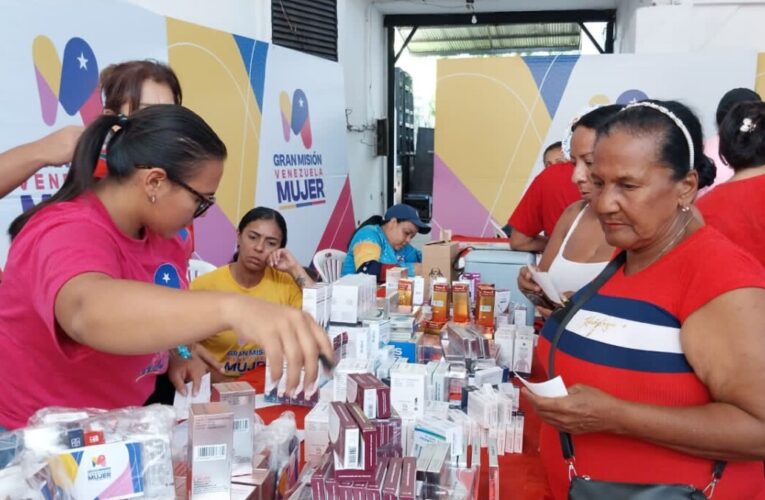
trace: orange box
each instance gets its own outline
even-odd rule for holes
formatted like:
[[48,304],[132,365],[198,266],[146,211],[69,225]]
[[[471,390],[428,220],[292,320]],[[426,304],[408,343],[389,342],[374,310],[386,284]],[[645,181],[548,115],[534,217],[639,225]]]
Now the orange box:
[[399,304],[399,308],[403,310],[411,311],[412,305],[412,301],[414,284],[412,279],[405,278],[401,278],[398,282]]
[[477,324],[487,328],[494,328],[494,313],[495,289],[493,285],[479,284],[476,293],[477,297],[475,315]]
[[432,321],[437,322],[444,322],[448,321],[449,301],[449,287],[448,283],[435,283],[433,289],[433,296],[431,301],[432,315]]
[[469,284],[464,282],[455,281],[452,285],[453,320],[458,323],[467,323],[469,320]]

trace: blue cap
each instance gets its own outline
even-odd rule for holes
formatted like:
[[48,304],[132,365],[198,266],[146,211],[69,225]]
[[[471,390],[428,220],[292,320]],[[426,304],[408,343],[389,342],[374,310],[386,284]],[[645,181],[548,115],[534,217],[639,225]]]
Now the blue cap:
[[412,223],[417,227],[420,234],[428,234],[432,228],[421,220],[416,209],[406,204],[396,204],[389,208],[384,215],[384,220],[387,221],[394,218],[400,221],[408,221]]

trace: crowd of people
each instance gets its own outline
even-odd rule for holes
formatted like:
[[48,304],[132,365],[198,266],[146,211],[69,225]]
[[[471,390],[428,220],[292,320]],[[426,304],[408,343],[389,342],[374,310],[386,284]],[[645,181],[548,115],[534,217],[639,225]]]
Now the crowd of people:
[[[600,480],[691,484],[701,490],[711,481],[714,463],[724,460],[728,464],[716,487],[717,498],[754,498],[765,495],[765,397],[765,338],[759,332],[765,320],[765,247],[761,217],[765,182],[765,103],[739,90],[724,98],[724,114],[719,119],[719,156],[734,175],[700,197],[700,190],[712,186],[718,169],[704,153],[702,127],[693,112],[680,102],[651,100],[596,108],[573,121],[566,145],[554,144],[544,152],[545,168],[533,181],[510,220],[512,249],[543,253],[539,265],[568,298],[585,297],[568,322],[561,322],[563,308],[549,302],[538,310],[547,319],[541,331],[539,358],[544,365],[555,342],[555,371],[568,386],[568,397],[546,398],[523,391],[543,420],[541,454],[555,498],[565,498],[571,474],[561,454],[559,431],[573,435],[579,472]],[[9,228],[12,242],[0,288],[0,373],[5,389],[0,405],[0,429],[20,428],[35,411],[46,406],[118,408],[149,402],[161,373],[179,390],[209,370],[217,381],[239,376],[268,359],[277,380],[287,359],[287,391],[297,386],[302,368],[308,388],[321,370],[320,356],[333,359],[327,336],[301,309],[301,288],[313,284],[313,278],[287,249],[287,224],[279,212],[263,206],[250,210],[237,225],[237,250],[230,263],[187,284],[185,270],[193,248],[189,227],[216,202],[215,194],[223,174],[226,146],[203,118],[182,106],[181,86],[170,67],[151,61],[134,61],[106,68],[102,76],[105,113],[86,128],[69,127],[0,155],[0,194],[6,194],[41,166],[72,163],[64,185],[54,196],[20,215]],[[352,237],[341,273],[370,273],[382,279],[387,268],[401,265],[421,275],[421,253],[410,244],[414,236],[431,231],[414,208],[400,204],[363,223]],[[620,265],[596,291],[580,296],[618,254]],[[518,275],[518,286],[526,295],[544,297],[526,268]]]

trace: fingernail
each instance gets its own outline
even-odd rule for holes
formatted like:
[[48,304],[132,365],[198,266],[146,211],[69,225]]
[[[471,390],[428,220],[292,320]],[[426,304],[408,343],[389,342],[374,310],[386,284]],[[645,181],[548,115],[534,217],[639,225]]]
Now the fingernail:
[[270,394],[275,388],[276,386],[276,382],[272,380],[267,382],[265,388],[265,392],[266,394]]
[[298,390],[297,388],[292,391],[291,392],[291,397],[293,398],[297,398],[298,394]]
[[308,400],[315,394],[318,388],[318,380],[317,380],[306,390],[305,395],[305,399]]

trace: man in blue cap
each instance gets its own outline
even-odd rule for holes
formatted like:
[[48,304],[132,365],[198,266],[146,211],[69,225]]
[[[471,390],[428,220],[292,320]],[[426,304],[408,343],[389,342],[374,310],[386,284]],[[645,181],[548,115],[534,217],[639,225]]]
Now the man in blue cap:
[[377,216],[369,217],[355,232],[351,240],[346,258],[343,265],[342,275],[357,273],[374,274],[380,281],[384,280],[385,272],[389,267],[407,267],[410,277],[420,273],[419,265],[422,259],[422,253],[409,243],[416,234],[426,234],[430,233],[430,227],[422,221],[416,209],[406,204],[396,204],[388,209],[383,217]]

